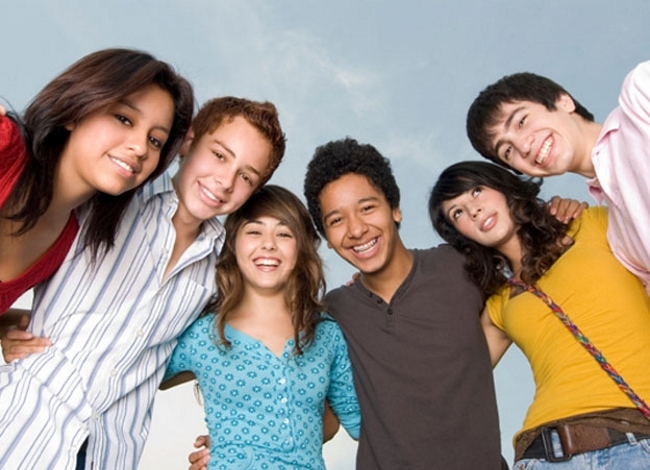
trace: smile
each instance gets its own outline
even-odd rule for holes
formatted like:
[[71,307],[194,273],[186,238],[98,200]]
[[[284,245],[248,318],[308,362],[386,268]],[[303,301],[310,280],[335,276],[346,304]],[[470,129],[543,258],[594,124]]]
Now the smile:
[[217,203],[223,203],[224,201],[218,198],[211,192],[206,188],[203,185],[199,184],[199,187],[202,193],[209,199]]
[[136,173],[136,169],[124,161],[112,156],[110,157],[109,157],[111,161],[126,171],[131,173],[134,174]]
[[540,165],[544,163],[550,152],[551,146],[552,148],[553,141],[552,137],[548,137],[541,147],[536,159],[535,158],[535,163]]
[[496,217],[493,215],[487,217],[481,222],[480,226],[480,230],[483,231],[487,231],[489,230],[495,225],[496,221]]
[[258,258],[254,260],[254,264],[257,266],[272,267],[276,267],[280,265],[280,264],[279,260],[275,259],[265,258]]
[[378,240],[379,239],[375,238],[364,244],[353,246],[352,249],[355,253],[362,253],[367,251],[374,247],[377,243]]

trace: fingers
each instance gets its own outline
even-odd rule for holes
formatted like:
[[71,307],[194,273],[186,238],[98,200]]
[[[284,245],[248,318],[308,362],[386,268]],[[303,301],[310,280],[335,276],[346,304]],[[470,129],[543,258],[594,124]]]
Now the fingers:
[[206,470],[209,462],[209,449],[206,448],[190,453],[188,459],[191,465],[190,464],[189,470]]
[[[4,359],[8,363],[14,360],[22,359],[33,353],[42,353],[51,343],[49,339],[45,338],[38,338],[32,337],[28,339],[20,339],[21,336],[30,335],[25,332],[18,330],[8,330],[5,337],[0,342]],[[12,336],[17,336],[17,339],[12,338]]]

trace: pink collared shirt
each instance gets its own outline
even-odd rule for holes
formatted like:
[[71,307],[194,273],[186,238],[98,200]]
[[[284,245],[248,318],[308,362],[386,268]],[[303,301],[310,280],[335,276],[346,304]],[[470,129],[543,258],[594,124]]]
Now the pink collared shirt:
[[613,252],[626,268],[639,277],[645,285],[646,289],[650,294],[650,77],[650,60],[636,66],[625,78],[619,98],[619,106],[613,110],[604,123],[603,128],[592,153],[592,159],[597,177],[588,180],[589,191],[599,203],[605,201],[609,210],[608,241]]

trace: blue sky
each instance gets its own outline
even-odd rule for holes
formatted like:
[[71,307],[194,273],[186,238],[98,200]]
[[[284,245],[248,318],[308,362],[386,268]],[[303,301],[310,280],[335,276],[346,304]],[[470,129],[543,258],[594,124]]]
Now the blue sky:
[[[402,191],[403,222],[401,232],[408,247],[425,247],[439,243],[430,226],[426,210],[427,193],[441,170],[455,161],[477,158],[466,139],[463,122],[468,105],[483,87],[506,74],[525,70],[546,75],[561,83],[602,121],[615,105],[622,78],[637,63],[650,57],[650,0],[602,1],[553,0],[541,2],[458,0],[454,2],[302,1],[275,0],[229,1],[116,0],[109,2],[27,0],[3,3],[0,21],[4,42],[0,70],[0,102],[20,111],[48,80],[84,54],[104,47],[125,46],[143,49],[172,64],[193,83],[199,102],[225,94],[275,102],[288,138],[286,158],[272,180],[301,195],[303,173],[315,147],[330,140],[349,136],[374,145],[391,160]],[[194,402],[190,386],[158,395],[152,435],[141,468],[184,468],[186,455],[194,436],[201,432],[201,408]],[[504,454],[511,460],[511,437],[520,425],[534,389],[525,359],[513,349],[495,371],[501,412]],[[353,468],[354,445],[341,434],[325,449],[330,470]],[[564,176],[549,180],[544,186],[545,195],[557,194],[590,200],[580,177]],[[324,248],[329,286],[341,284],[351,276],[353,270]]]

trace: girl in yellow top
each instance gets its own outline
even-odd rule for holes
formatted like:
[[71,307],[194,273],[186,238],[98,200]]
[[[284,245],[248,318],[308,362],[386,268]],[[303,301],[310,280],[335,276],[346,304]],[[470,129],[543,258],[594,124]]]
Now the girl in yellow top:
[[621,469],[650,468],[650,423],[546,304],[534,295],[508,285],[507,277],[535,286],[554,300],[642,399],[650,402],[650,301],[640,281],[626,270],[612,254],[606,240],[607,214],[605,207],[589,208],[568,226],[556,221],[538,197],[540,182],[522,179],[496,165],[485,162],[463,162],[451,166],[442,173],[432,192],[429,203],[431,220],[439,234],[467,257],[466,267],[470,276],[489,297],[481,319],[489,345],[493,366],[498,362],[513,341],[519,346],[530,362],[536,386],[535,396],[521,430],[515,438],[516,469]]

